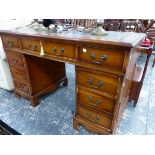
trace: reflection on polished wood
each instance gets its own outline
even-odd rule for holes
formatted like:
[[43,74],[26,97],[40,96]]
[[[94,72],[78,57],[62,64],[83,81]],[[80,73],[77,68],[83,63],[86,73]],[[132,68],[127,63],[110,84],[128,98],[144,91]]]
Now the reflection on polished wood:
[[[8,61],[14,81],[16,96],[23,96],[29,98],[32,106],[36,106],[39,104],[38,97],[43,94],[50,92],[56,89],[62,81],[65,87],[68,83],[65,70],[65,62],[76,65],[76,111],[73,120],[73,126],[75,129],[79,129],[79,125],[82,125],[92,132],[100,134],[114,134],[119,120],[128,101],[134,71],[136,62],[141,52],[137,52],[136,48],[141,42],[145,35],[141,33],[115,32],[110,32],[105,36],[96,36],[88,33],[72,31],[72,32],[53,33],[43,32],[37,32],[31,29],[20,29],[15,31],[0,31],[0,35],[2,38],[4,48],[7,55]],[[41,49],[42,44],[44,55],[40,55]]]

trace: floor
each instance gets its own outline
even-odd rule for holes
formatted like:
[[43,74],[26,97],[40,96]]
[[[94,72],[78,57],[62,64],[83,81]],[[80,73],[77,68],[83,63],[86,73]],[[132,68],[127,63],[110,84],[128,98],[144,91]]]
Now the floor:
[[[155,134],[155,66],[153,69],[152,66],[154,56],[152,56],[150,60],[146,75],[144,81],[140,96],[138,102],[137,106],[134,108],[133,108],[132,104],[129,103],[129,104],[123,115],[123,117],[117,129],[117,134],[123,134],[142,135],[146,135]],[[138,65],[142,65],[143,64],[144,56],[141,56],[138,62]]]
[[[61,87],[54,92],[41,97],[40,100],[40,105],[34,108],[29,105],[29,101],[23,98],[19,99],[15,97],[13,92],[5,91],[7,90],[0,89],[0,119],[9,125],[20,133],[24,135],[88,135],[93,134],[88,132],[85,128],[81,127],[79,132],[72,128],[72,121],[75,103],[75,81],[74,83],[75,75],[74,66],[72,65],[66,64],[67,76],[69,80],[69,85],[66,87]],[[152,66],[153,56],[151,58],[142,89],[138,103],[136,107],[133,107],[133,103],[129,103],[118,126],[116,133],[118,135],[136,135],[155,134],[155,84],[154,86],[155,80],[155,68],[152,69],[151,64]],[[146,56],[141,56],[137,64],[142,65]]]

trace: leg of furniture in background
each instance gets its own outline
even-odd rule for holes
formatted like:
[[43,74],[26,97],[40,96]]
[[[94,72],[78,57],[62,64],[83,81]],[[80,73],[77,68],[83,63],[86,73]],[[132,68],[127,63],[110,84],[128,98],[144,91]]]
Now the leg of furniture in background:
[[155,44],[153,42],[153,49],[152,54],[154,57],[153,63],[152,66],[153,68],[155,64]]
[[154,55],[154,59],[152,67],[154,67],[155,63],[155,57]]
[[130,92],[130,95],[129,99],[134,101],[134,106],[136,106],[138,101],[141,90],[143,84],[143,80],[144,80],[147,69],[147,68],[151,54],[152,54],[152,47],[146,48],[142,48],[144,47],[137,49],[148,56],[147,57],[147,58],[144,66],[142,67],[135,66],[137,67],[135,67],[134,76]]
[[153,45],[152,54],[154,57],[154,58],[152,66],[153,68],[155,64],[155,42],[153,40]]
[[134,73],[134,77],[132,83],[130,94],[130,100],[133,100],[134,102],[134,108],[136,105],[138,100],[142,85],[143,84],[142,77],[144,70],[144,69],[145,68],[141,67],[136,66],[135,69]]

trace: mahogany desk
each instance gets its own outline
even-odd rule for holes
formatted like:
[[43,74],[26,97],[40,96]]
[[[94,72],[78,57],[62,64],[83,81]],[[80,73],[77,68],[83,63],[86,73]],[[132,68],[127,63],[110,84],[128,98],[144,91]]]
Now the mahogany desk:
[[32,106],[38,106],[38,96],[54,90],[58,87],[61,82],[65,85],[67,85],[67,80],[65,68],[65,62],[70,63],[75,65],[76,75],[76,112],[73,121],[73,128],[78,129],[79,125],[83,125],[87,130],[100,134],[114,134],[119,120],[128,101],[136,61],[140,54],[136,49],[138,45],[146,35],[142,33],[126,32],[110,32],[110,30],[106,36],[95,36],[88,33],[72,31],[70,32],[55,33],[41,32],[37,32],[31,29],[18,29],[20,30],[0,31],[0,34],[7,57],[15,87],[14,91],[17,97],[23,96],[29,98]]

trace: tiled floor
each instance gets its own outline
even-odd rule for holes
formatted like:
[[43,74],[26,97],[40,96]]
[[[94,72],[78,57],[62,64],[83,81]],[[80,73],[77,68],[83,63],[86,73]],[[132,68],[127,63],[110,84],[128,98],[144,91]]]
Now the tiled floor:
[[[66,87],[61,87],[54,92],[41,97],[40,100],[40,105],[35,108],[29,106],[29,101],[23,98],[19,99],[15,98],[14,94],[0,88],[0,119],[2,120],[20,133],[26,135],[50,135],[48,134],[56,135],[60,134],[71,135],[76,135],[81,134],[79,135],[93,134],[90,133],[82,127],[80,129],[80,133],[72,128],[72,120],[75,103],[75,85],[74,78],[75,80],[74,66],[66,64],[67,74],[69,81],[69,85]],[[155,84],[155,68],[151,68],[153,57],[151,59],[148,70],[146,75],[145,80],[141,93],[137,107],[134,108],[132,103],[129,104],[123,115],[123,117],[118,126],[116,134],[155,134],[155,87],[154,82]],[[139,65],[142,65],[144,57],[140,57],[139,61]]]

